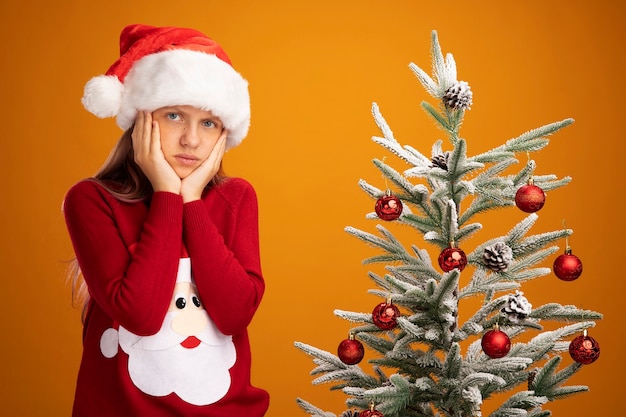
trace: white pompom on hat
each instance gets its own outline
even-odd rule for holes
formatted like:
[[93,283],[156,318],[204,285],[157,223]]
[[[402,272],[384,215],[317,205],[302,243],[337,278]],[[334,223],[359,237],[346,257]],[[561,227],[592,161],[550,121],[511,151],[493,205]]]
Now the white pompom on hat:
[[223,49],[214,41],[197,30],[172,27],[156,27],[144,25],[130,25],[124,28],[120,36],[120,57],[105,73],[89,80],[85,86],[82,102],[86,109],[100,118],[115,117],[118,126],[125,130],[132,126],[138,111],[153,111],[164,106],[190,105],[212,113],[220,119],[228,131],[227,148],[237,146],[247,135],[250,122],[250,102],[247,82],[232,66],[230,60]]

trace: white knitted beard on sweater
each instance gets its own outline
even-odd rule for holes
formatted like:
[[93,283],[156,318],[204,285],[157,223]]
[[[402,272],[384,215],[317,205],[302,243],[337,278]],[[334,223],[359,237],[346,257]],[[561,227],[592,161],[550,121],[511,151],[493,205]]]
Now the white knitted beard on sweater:
[[138,336],[119,326],[119,344],[128,355],[128,371],[133,382],[142,392],[155,396],[165,396],[175,392],[185,402],[196,405],[207,405],[218,401],[226,395],[231,383],[229,370],[236,362],[236,353],[232,338],[221,333],[209,318],[205,330],[194,336],[202,342],[194,348],[185,348],[180,344],[187,338],[173,331],[171,323],[177,313],[169,312],[166,317],[160,331],[155,335],[144,337]]

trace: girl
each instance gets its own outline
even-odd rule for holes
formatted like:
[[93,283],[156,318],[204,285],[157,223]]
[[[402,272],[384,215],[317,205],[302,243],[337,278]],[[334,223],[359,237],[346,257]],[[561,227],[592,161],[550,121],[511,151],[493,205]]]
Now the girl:
[[120,57],[105,74],[91,79],[85,87],[84,106],[99,117],[114,117],[125,132],[96,176],[77,183],[68,191],[64,203],[65,218],[81,274],[88,293],[84,318],[83,353],[76,388],[73,416],[212,416],[264,416],[270,399],[266,391],[250,386],[251,356],[247,328],[265,292],[259,253],[257,197],[252,186],[241,178],[226,178],[220,169],[223,152],[239,144],[247,134],[250,115],[247,82],[233,69],[226,54],[215,42],[193,29],[131,25],[121,31]]

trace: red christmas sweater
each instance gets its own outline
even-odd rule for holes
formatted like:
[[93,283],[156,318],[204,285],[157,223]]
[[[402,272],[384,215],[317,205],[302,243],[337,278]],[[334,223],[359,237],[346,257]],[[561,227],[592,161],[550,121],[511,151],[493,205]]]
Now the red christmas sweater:
[[[73,417],[165,416],[262,417],[268,408],[269,394],[250,384],[251,356],[247,328],[262,298],[265,286],[260,266],[257,199],[253,187],[243,179],[230,178],[206,192],[201,200],[184,204],[180,195],[164,192],[154,192],[149,202],[124,203],[118,200],[93,180],[80,181],[68,191],[64,203],[64,211],[69,234],[90,295],[83,331],[83,354],[77,381]],[[202,334],[182,342],[183,337],[172,331],[176,324],[176,309],[193,305],[201,322],[207,324]],[[181,276],[183,244],[190,261],[194,287],[186,285],[191,293],[182,293],[176,278]]]

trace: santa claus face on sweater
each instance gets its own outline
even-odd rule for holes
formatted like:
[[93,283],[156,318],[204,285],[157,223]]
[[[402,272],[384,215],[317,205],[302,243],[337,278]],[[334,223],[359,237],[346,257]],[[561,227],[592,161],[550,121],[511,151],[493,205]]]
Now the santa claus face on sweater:
[[211,404],[219,400],[227,393],[231,382],[229,370],[236,362],[236,353],[232,338],[221,333],[213,323],[200,303],[195,286],[189,282],[177,283],[169,310],[159,332],[154,335],[141,337],[120,326],[119,333],[113,329],[107,329],[101,339],[101,351],[105,357],[114,357],[117,352],[117,338],[124,352],[128,355],[128,369],[131,380],[142,392],[155,396],[164,396],[174,393],[189,404],[200,405]]

